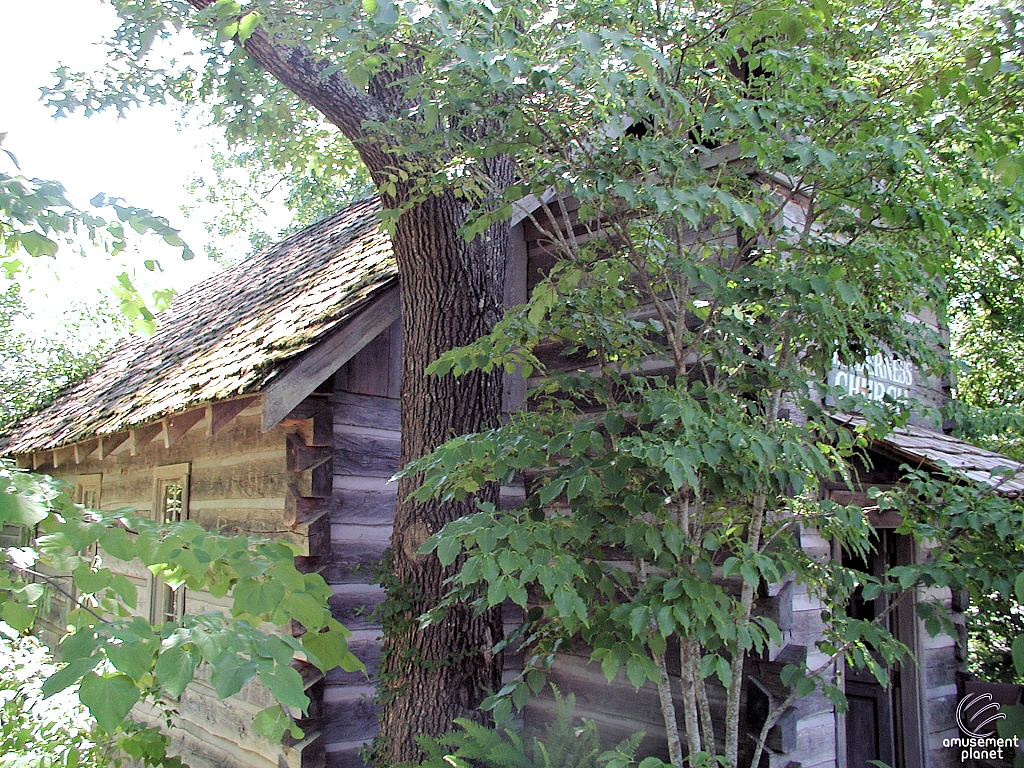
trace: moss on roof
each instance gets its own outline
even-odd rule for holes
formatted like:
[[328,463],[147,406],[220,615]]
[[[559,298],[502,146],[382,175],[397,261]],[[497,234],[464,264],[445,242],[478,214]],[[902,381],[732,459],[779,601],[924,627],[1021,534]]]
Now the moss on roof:
[[398,279],[389,238],[379,228],[377,200],[359,202],[181,293],[160,317],[158,329],[151,338],[132,337],[122,342],[94,374],[57,396],[52,404],[19,423],[1,447],[5,453],[16,454],[52,448],[98,435],[114,433],[200,404],[260,391],[292,361],[330,332],[339,328],[368,302]]

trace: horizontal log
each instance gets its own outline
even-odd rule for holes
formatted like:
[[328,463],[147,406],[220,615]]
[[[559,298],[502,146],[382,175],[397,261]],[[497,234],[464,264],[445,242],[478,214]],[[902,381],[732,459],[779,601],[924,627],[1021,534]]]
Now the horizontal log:
[[333,470],[335,474],[373,476],[391,478],[399,468],[399,440],[348,434],[336,429],[334,437],[335,449]]
[[356,591],[339,592],[331,596],[328,601],[332,616],[351,630],[380,629],[379,621],[371,617],[372,610],[384,600],[383,590],[376,588]]
[[394,518],[396,506],[397,490],[395,486],[381,490],[360,490],[338,489],[337,484],[338,478],[335,474],[335,488],[331,505],[331,518],[334,523],[350,523],[390,525]]
[[339,686],[359,686],[373,683],[377,681],[381,653],[381,645],[378,640],[349,638],[348,649],[366,666],[366,673],[360,672],[347,672],[338,667],[328,672],[326,678],[325,698],[336,694],[331,693],[332,689]]
[[282,427],[298,427],[305,439],[306,444],[312,446],[331,446],[333,441],[333,411],[327,394],[314,393],[308,397],[293,410],[286,419],[281,422]]
[[400,410],[398,401],[384,397],[357,394],[348,392],[337,392],[330,397],[334,412],[334,424],[367,427],[396,431],[400,431]]
[[[598,714],[590,715],[577,708],[577,715],[594,721],[597,726],[603,749],[609,749],[640,732],[646,733],[636,753],[638,758],[653,756],[666,760],[668,757],[663,720],[656,723],[648,723],[625,718]],[[524,712],[524,724],[527,729],[542,733],[554,718],[555,712],[555,703],[545,693],[529,700]]]
[[329,512],[329,504],[323,497],[312,497],[300,495],[297,485],[293,483],[287,487],[285,500],[284,523],[289,526],[293,526],[311,521],[325,515]]
[[317,732],[308,735],[300,742],[282,747],[277,768],[326,768],[326,747],[321,733]]
[[321,466],[333,458],[333,450],[331,446],[311,446],[306,444],[302,436],[292,433],[287,436],[287,444],[286,465],[288,470],[294,472],[309,471]]
[[325,560],[322,575],[329,584],[370,583],[390,543],[386,541],[338,541],[332,537],[330,555]]
[[190,479],[190,501],[202,501],[220,499],[282,498],[286,491],[288,478],[285,474],[281,455],[269,459],[253,458],[249,461],[236,465],[224,466],[194,466]]
[[300,402],[285,418],[281,423],[287,425],[312,419],[316,416],[329,412],[330,408],[330,403],[329,396],[317,393],[313,393]]
[[379,707],[374,700],[374,689],[371,685],[341,689],[345,695],[339,698],[333,698],[330,691],[325,695],[323,736],[327,742],[340,742],[373,738],[379,730],[378,716]]
[[345,742],[338,744],[326,743],[326,768],[368,768],[361,755],[366,742],[360,740],[355,742]]

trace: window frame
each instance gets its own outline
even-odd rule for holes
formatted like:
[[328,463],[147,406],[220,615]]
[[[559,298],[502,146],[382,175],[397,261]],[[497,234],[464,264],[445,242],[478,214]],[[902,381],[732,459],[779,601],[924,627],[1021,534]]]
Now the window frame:
[[[191,462],[154,467],[153,476],[153,503],[150,516],[158,523],[184,521],[189,519],[189,509]],[[186,589],[183,584],[176,591],[167,586],[160,577],[151,574],[149,594],[149,619],[151,624],[161,626],[168,621],[178,620],[185,614],[185,595]],[[181,489],[180,507],[175,520],[168,520],[166,516],[167,489],[178,485]]]

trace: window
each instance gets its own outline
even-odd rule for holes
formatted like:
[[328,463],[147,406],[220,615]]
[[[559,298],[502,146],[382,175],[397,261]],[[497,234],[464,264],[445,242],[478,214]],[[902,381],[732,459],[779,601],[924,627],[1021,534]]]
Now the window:
[[82,505],[88,509],[96,510],[100,509],[100,497],[102,474],[89,474],[87,475],[80,475],[75,478],[74,502]]
[[[158,522],[167,523],[180,522],[188,519],[188,506],[190,465],[186,463],[159,467],[155,471],[153,516]],[[150,621],[155,624],[162,624],[167,621],[177,621],[184,615],[185,603],[185,589],[183,585],[173,590],[157,577],[153,577],[151,589]]]

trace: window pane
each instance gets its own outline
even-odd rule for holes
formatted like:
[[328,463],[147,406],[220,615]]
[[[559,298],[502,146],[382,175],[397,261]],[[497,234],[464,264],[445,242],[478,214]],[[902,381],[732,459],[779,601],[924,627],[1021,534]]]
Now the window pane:
[[184,492],[183,483],[177,480],[166,481],[163,486],[161,505],[161,511],[163,522],[168,523],[182,521],[183,503],[183,496]]

